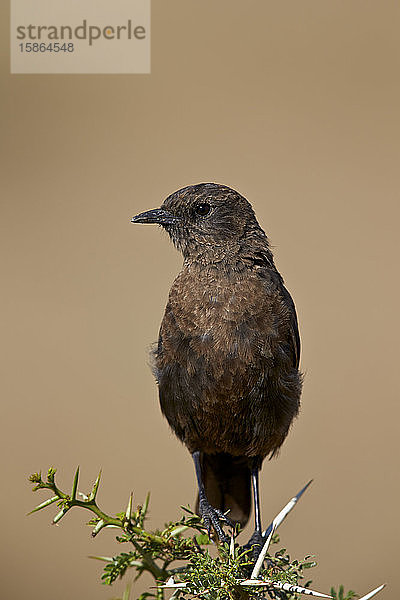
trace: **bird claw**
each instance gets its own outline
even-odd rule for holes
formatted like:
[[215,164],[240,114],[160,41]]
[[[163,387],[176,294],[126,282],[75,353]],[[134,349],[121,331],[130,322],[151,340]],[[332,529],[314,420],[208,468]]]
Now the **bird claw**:
[[233,529],[235,528],[235,524],[233,522],[227,515],[227,514],[218,509],[214,508],[214,510],[217,514],[220,519],[226,524]]
[[221,523],[225,524],[234,529],[234,525],[232,521],[220,510],[211,506],[207,500],[203,499],[199,501],[199,511],[205,525],[207,529],[209,537],[211,537],[211,528],[215,528],[214,529],[220,541],[229,543],[229,539],[224,532],[222,528]]
[[251,550],[251,555],[253,560],[256,561],[263,547],[265,541],[260,531],[255,530],[251,537],[247,543],[244,547],[247,550]]

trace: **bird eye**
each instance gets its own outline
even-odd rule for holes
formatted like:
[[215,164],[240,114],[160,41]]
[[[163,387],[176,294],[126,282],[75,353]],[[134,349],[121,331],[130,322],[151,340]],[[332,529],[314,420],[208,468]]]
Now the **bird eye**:
[[211,206],[207,203],[201,203],[196,206],[195,211],[198,215],[202,216],[206,216],[210,211],[211,210]]

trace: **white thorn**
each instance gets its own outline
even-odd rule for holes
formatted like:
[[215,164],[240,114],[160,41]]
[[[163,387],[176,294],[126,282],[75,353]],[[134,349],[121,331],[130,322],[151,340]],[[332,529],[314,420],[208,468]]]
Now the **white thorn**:
[[233,559],[234,557],[234,546],[235,544],[233,535],[231,536],[230,547],[230,555]]
[[185,583],[169,583],[170,580],[168,580],[167,583],[159,587],[166,588],[184,588],[188,585]]
[[367,594],[358,600],[368,600],[374,596],[379,592],[385,587],[385,584],[383,584],[381,585]]
[[253,579],[257,578],[260,571],[266,554],[273,535],[275,531],[279,526],[285,518],[290,511],[294,508],[299,499],[309,486],[311,484],[312,480],[307,483],[297,495],[292,498],[278,514],[274,519],[267,529],[263,533],[263,537],[269,532],[268,537],[258,558],[253,570],[251,577]]
[[286,583],[275,582],[272,586],[280,588],[286,591],[304,594],[324,598],[332,598],[332,596],[328,595],[306,588],[299,586]]
[[133,497],[133,492],[131,492],[128,503],[125,515],[127,521],[130,522],[130,521],[132,517],[132,513]]
[[333,598],[331,596],[306,588],[287,583],[278,582],[274,582],[269,580],[250,579],[248,580],[242,581],[240,585],[245,586],[256,586],[261,587],[263,586],[276,587],[283,590],[296,593],[300,593],[312,596],[326,598]]
[[271,540],[276,528],[275,521],[275,519],[270,533],[258,557],[252,572],[251,575],[251,579],[257,579],[270,544]]
[[297,503],[300,498],[312,482],[312,479],[303,487],[297,495],[292,498],[278,514],[274,519],[267,529],[263,532],[263,536],[265,536],[269,528],[275,525],[275,529],[277,529],[287,515],[294,507]]

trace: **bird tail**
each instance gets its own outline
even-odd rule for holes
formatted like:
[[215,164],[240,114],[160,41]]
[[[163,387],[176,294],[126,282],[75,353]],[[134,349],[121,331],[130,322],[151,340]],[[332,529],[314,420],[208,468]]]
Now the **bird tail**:
[[[219,509],[224,512],[229,510],[228,517],[235,523],[239,523],[243,528],[249,519],[251,507],[251,475],[247,457],[237,457],[227,454],[215,454],[211,455],[203,453],[201,459],[202,476],[208,501],[214,507]],[[196,511],[198,514],[199,502],[199,498],[197,498],[196,507]]]

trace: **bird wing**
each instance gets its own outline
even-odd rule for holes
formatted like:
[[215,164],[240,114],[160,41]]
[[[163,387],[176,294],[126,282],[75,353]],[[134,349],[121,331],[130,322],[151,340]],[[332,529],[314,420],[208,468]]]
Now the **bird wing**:
[[301,345],[296,310],[294,302],[289,292],[286,288],[282,277],[275,266],[272,255],[269,250],[265,251],[258,251],[251,254],[251,256],[245,257],[244,260],[249,262],[258,275],[272,284],[278,291],[281,301],[289,314],[289,335],[287,341],[291,348],[291,352],[293,357],[293,366],[298,370],[300,359],[300,355]]
[[299,366],[301,345],[296,310],[292,297],[286,288],[282,283],[281,288],[282,297],[285,303],[288,307],[290,311],[290,330],[291,343],[293,350],[293,363],[297,370]]

